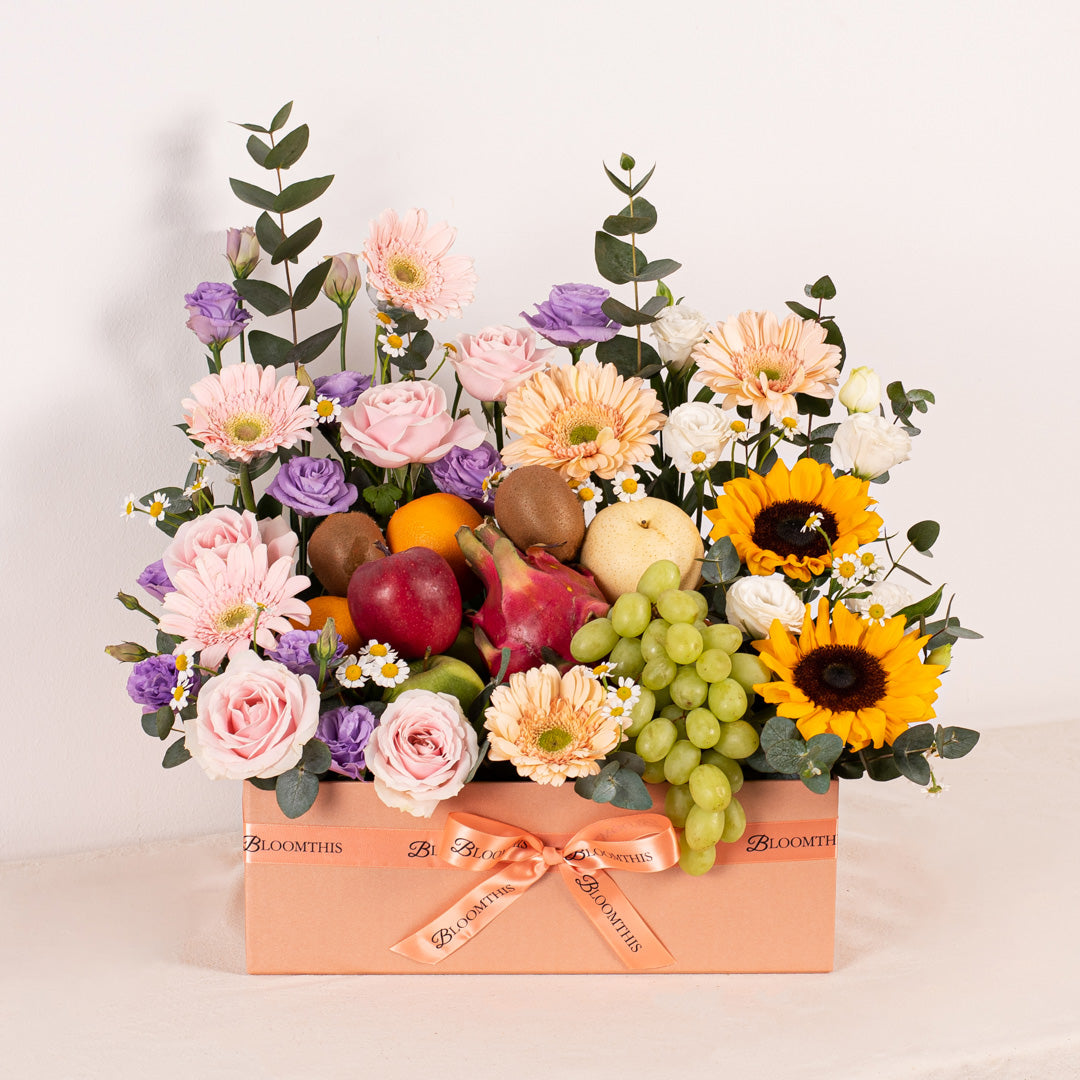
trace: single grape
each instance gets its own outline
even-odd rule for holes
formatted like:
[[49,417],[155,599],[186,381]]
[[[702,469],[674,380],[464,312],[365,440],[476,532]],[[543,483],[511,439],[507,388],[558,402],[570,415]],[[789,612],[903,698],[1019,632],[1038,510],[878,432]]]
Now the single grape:
[[673,624],[678,623],[687,623],[691,624],[698,618],[698,607],[695,601],[686,593],[677,589],[669,589],[661,594],[655,603],[660,616]]
[[619,639],[609,618],[597,618],[583,624],[572,637],[570,645],[571,656],[580,663],[592,664],[607,656],[615,646]]
[[652,691],[647,688],[641,687],[639,699],[629,711],[630,723],[624,730],[624,735],[631,737],[636,737],[644,727],[653,717],[655,713],[655,697]]
[[694,663],[702,653],[703,641],[701,634],[691,625],[684,623],[679,623],[671,626],[666,634],[665,645],[668,656],[678,664],[683,665]]
[[713,683],[721,681],[730,675],[732,668],[731,656],[727,653],[720,649],[707,649],[696,659],[696,668],[698,675],[708,683]]
[[664,638],[656,635],[649,635],[647,633],[640,638],[640,644],[642,655],[646,663],[655,659],[667,658]]
[[713,623],[705,636],[705,649],[718,648],[730,654],[735,653],[742,644],[742,632],[735,627],[725,623]]
[[654,762],[647,762],[643,774],[643,780],[649,784],[659,784],[664,782],[664,763],[662,758]]
[[700,757],[700,750],[687,740],[683,739],[675,742],[665,759],[665,778],[668,783],[675,785],[685,784],[694,770],[699,767]]
[[741,803],[733,797],[725,812],[725,822],[723,831],[720,838],[722,842],[729,843],[735,842],[741,838],[746,828],[746,815]]
[[686,843],[685,836],[680,836],[679,844],[680,848],[679,866],[684,872],[692,876],[699,876],[708,872],[713,867],[716,857],[716,848],[713,844],[700,850],[694,850]]
[[685,711],[672,704],[664,707],[660,712],[659,715],[664,718],[675,722],[683,718]]
[[640,592],[631,592],[620,595],[610,609],[608,617],[614,630],[623,638],[636,638],[643,634],[651,620],[651,600]]
[[667,590],[678,589],[681,581],[681,572],[677,564],[670,560],[659,560],[647,568],[642,575],[637,585],[637,591],[647,596],[654,604],[660,595]]
[[738,720],[733,722],[722,724],[720,736],[713,748],[720,753],[735,760],[748,759],[759,747],[759,738],[756,729],[746,721]]
[[707,764],[700,764],[691,772],[687,782],[694,802],[703,809],[711,811],[724,810],[731,801],[732,795],[730,784],[725,773],[715,765]]
[[733,680],[729,678],[712,684],[709,688],[708,693],[709,708],[722,723],[727,723],[739,720],[746,712],[748,703],[746,693],[742,686]]
[[693,744],[703,750],[713,747],[720,735],[720,723],[708,709],[698,707],[687,713],[686,722],[687,737]]
[[727,776],[732,793],[736,793],[742,788],[744,781],[744,775],[738,762],[731,758],[712,749],[702,752],[702,763],[714,765],[721,769]]
[[708,811],[695,804],[687,813],[684,835],[687,844],[692,850],[699,851],[716,844],[722,837],[725,827],[725,810]]
[[644,727],[636,739],[635,752],[648,763],[662,761],[676,742],[677,732],[674,722],[665,718],[655,718]]
[[681,829],[685,824],[686,814],[695,803],[686,785],[674,785],[669,787],[665,795],[664,810],[666,815],[674,826]]
[[612,649],[609,658],[613,666],[612,677],[625,677],[636,680],[641,674],[645,665],[641,650],[640,641],[634,638],[621,638]]
[[771,681],[772,673],[765,665],[758,656],[747,653],[737,652],[731,656],[731,673],[730,677],[741,685],[749,696],[753,694],[753,685]]
[[642,685],[654,691],[668,687],[677,674],[677,666],[665,655],[650,660],[645,664],[640,674],[640,681]]
[[700,592],[695,590],[687,590],[686,595],[693,599],[698,608],[698,612],[697,619],[702,620],[706,619],[708,615],[708,601],[704,595]]
[[670,690],[673,702],[687,710],[693,709],[701,706],[709,695],[709,686],[696,672],[692,666],[686,666],[679,669],[677,674],[670,684]]

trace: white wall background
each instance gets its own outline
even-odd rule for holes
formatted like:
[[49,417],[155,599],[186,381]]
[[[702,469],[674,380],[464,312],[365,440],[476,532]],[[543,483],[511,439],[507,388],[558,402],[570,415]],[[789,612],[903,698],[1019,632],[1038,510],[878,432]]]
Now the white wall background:
[[[445,335],[511,320],[558,281],[596,281],[591,233],[620,203],[599,168],[625,150],[658,167],[649,193],[661,215],[647,251],[684,262],[672,286],[717,319],[751,306],[777,309],[820,273],[832,274],[851,360],[939,395],[911,460],[879,494],[890,526],[934,516],[944,527],[930,575],[958,591],[958,610],[987,640],[959,650],[942,713],[983,730],[1074,714],[1077,513],[1073,434],[1077,420],[1077,49],[1080,15],[1072,3],[780,2],[419,2],[143,4],[105,0],[24,7],[2,33],[5,352],[9,406],[2,434],[3,686],[0,855],[29,855],[234,828],[239,819],[239,784],[209,783],[193,765],[166,774],[123,688],[127,673],[101,650],[144,629],[111,598],[161,553],[162,535],[118,513],[124,495],[183,480],[189,449],[173,425],[188,386],[205,371],[200,348],[184,324],[183,294],[202,280],[224,280],[223,229],[255,220],[228,190],[228,175],[260,181],[231,120],[264,122],[289,97],[313,136],[296,178],[334,172],[338,179],[316,207],[327,224],[311,255],[361,248],[369,220],[385,207],[423,206],[459,227],[457,250],[477,259],[478,299]],[[311,330],[329,323],[333,311],[322,299],[306,321]]]

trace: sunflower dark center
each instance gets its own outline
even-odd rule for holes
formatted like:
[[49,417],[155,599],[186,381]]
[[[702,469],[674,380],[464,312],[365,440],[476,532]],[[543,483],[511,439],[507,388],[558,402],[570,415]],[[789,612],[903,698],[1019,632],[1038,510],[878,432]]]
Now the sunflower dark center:
[[886,693],[886,674],[878,658],[858,646],[844,645],[824,645],[814,649],[801,659],[794,669],[793,682],[816,705],[835,712],[854,711],[876,705]]
[[783,556],[821,557],[828,553],[828,544],[817,528],[803,530],[807,520],[814,513],[821,515],[820,529],[824,531],[832,542],[836,540],[838,533],[836,519],[832,512],[819,504],[796,500],[791,500],[771,504],[759,512],[755,518],[752,540],[758,547]]

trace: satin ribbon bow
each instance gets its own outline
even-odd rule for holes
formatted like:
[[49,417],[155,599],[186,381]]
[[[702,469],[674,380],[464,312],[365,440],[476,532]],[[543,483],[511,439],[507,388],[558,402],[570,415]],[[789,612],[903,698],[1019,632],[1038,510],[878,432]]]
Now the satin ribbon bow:
[[502,866],[430,923],[392,947],[393,951],[421,963],[435,965],[472,938],[551,869],[556,866],[575,900],[627,967],[643,970],[672,964],[673,958],[604,870],[617,869],[635,872],[658,872],[672,867],[679,859],[678,841],[667,817],[654,814],[625,815],[592,823],[579,831],[560,849],[544,844],[538,837],[509,825],[472,814],[450,813],[439,846],[439,857],[450,866],[478,871],[497,865]]

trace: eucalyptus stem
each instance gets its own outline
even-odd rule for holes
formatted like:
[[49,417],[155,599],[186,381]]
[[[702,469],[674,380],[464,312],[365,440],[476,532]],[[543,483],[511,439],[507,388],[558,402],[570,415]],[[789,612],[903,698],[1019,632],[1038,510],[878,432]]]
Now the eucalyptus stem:
[[[289,298],[292,330],[292,339],[294,344],[298,343],[296,312],[292,305],[293,295],[289,265],[289,259],[283,261]],[[279,194],[283,191],[283,187],[280,168],[275,169],[279,190]],[[279,212],[279,223],[283,237],[285,233],[284,212]],[[275,145],[273,132],[269,132],[271,148]]]
[[348,317],[349,309],[347,305],[341,308],[342,314],[342,319],[340,333],[340,370],[344,372],[346,369],[346,341],[348,322]]
[[249,464],[241,462],[239,466],[239,489],[245,509],[255,512],[256,508],[256,504],[251,480]]
[[[635,311],[640,312],[639,295],[639,284],[637,280],[637,262],[636,233],[631,233],[630,238],[632,253],[632,269],[634,277],[633,286]],[[637,373],[641,371],[642,364],[641,359],[641,348],[642,344],[640,323],[635,326],[636,333],[637,363]],[[627,185],[631,191],[629,198],[629,214],[632,218],[634,211],[633,194],[632,169],[627,169]]]

